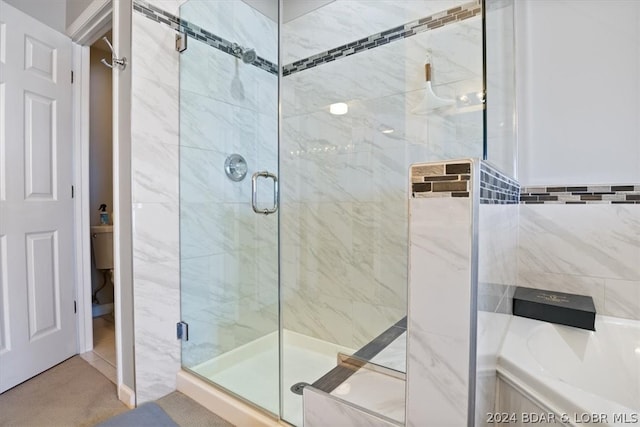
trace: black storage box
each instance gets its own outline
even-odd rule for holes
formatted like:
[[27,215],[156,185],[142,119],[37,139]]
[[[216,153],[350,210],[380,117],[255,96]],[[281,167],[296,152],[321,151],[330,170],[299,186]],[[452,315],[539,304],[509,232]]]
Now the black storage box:
[[521,287],[517,287],[513,297],[513,314],[519,316],[580,328],[595,331],[595,316],[596,312],[593,300],[590,296],[578,295],[552,291]]

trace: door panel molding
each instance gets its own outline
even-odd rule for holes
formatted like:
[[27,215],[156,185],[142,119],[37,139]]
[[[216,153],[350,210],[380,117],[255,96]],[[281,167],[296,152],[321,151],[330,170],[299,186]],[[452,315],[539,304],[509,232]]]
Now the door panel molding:
[[58,264],[59,259],[58,250],[58,241],[57,230],[40,233],[26,233],[28,306],[30,342],[32,342],[61,329],[60,318],[60,284]]
[[57,107],[56,100],[27,91],[24,92],[25,148],[25,199],[38,199],[57,200],[57,179],[56,163],[57,143],[56,135]]
[[50,81],[53,83],[57,83],[57,49],[37,39],[27,35],[25,38],[25,70]]

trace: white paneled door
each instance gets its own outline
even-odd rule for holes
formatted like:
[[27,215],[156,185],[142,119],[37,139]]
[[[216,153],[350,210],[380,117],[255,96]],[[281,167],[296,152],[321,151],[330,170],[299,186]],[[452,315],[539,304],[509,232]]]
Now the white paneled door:
[[33,19],[0,0],[0,393],[76,354],[76,323],[74,310],[73,231],[71,108],[71,42],[69,38]]

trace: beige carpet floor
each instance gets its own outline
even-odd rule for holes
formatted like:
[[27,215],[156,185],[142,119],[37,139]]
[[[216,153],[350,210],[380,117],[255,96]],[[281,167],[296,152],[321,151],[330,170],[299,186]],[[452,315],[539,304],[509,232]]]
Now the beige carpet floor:
[[[0,395],[0,427],[89,427],[129,409],[117,399],[116,386],[79,356],[75,356],[56,366]],[[185,427],[233,427],[230,424],[179,392],[175,392],[155,402],[179,425]]]
[[112,416],[127,411],[127,407],[117,399],[116,386],[77,355],[64,362],[13,388],[0,395],[0,427],[50,427],[91,426]]

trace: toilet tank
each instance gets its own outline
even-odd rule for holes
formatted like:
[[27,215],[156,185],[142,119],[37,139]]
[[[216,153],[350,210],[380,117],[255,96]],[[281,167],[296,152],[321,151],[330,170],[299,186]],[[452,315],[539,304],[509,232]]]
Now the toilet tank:
[[91,226],[91,240],[95,265],[97,269],[113,269],[113,225],[102,225],[100,226]]

